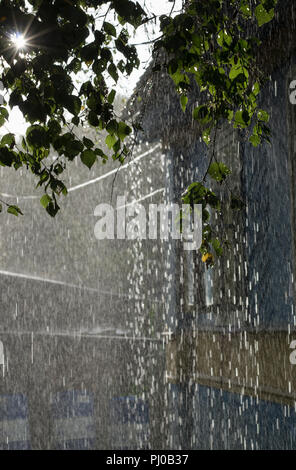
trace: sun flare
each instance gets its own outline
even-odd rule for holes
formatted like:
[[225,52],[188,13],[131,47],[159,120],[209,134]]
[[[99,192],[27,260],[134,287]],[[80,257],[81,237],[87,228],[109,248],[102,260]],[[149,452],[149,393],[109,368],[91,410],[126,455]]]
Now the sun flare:
[[26,41],[25,37],[21,34],[19,33],[17,33],[13,35],[12,34],[11,38],[14,45],[17,49],[21,49],[25,47],[26,45]]

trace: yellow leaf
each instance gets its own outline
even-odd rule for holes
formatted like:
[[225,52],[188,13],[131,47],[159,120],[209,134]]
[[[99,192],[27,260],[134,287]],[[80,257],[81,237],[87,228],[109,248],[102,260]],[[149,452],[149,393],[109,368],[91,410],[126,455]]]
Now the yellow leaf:
[[213,255],[211,253],[207,253],[203,255],[202,258],[202,262],[208,262],[213,260]]

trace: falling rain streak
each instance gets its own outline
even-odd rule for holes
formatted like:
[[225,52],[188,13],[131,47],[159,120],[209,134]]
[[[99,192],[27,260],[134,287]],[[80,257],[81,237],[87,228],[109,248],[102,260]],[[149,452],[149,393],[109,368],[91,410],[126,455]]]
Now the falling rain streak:
[[[222,256],[217,258],[213,267],[205,265],[198,251],[186,251],[178,239],[96,239],[94,209],[99,204],[109,204],[124,193],[128,206],[140,202],[147,209],[149,204],[178,203],[190,183],[203,180],[211,153],[202,142],[190,112],[184,115],[169,78],[161,74],[150,81],[152,65],[140,81],[124,112],[131,118],[143,112],[143,130],[139,134],[130,160],[116,170],[113,161],[88,169],[79,162],[67,167],[65,181],[70,191],[57,218],[51,220],[39,204],[41,192],[32,193],[33,177],[21,170],[16,173],[1,166],[1,195],[21,205],[24,217],[1,214],[0,263],[0,449],[250,449],[296,449],[296,375],[295,354],[296,326],[295,303],[295,206],[295,159],[296,109],[290,94],[295,92],[296,64],[291,39],[285,47],[284,65],[271,71],[260,98],[271,117],[272,144],[254,148],[246,141],[244,133],[225,124],[219,126],[216,142],[217,158],[231,169],[231,190],[245,202],[241,211],[225,210],[221,216],[208,212],[217,236],[221,235],[226,242]],[[207,178],[205,184],[216,192],[227,207],[227,196],[220,185]],[[78,129],[81,136],[99,139],[94,128]],[[268,68],[270,56],[261,58]],[[295,17],[295,6],[291,6],[291,17]],[[54,155],[49,155],[48,162],[52,163]],[[141,91],[142,102],[136,98]],[[193,96],[192,103],[201,97]]]

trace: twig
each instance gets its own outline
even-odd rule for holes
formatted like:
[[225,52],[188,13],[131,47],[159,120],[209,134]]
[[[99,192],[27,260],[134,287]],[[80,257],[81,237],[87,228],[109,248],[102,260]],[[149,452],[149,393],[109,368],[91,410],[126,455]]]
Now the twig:
[[212,153],[207,169],[203,178],[202,182],[205,182],[205,180],[209,171],[211,165],[214,158],[215,158],[215,154],[216,140],[218,126],[216,122],[215,129],[215,130],[213,142],[213,149]]

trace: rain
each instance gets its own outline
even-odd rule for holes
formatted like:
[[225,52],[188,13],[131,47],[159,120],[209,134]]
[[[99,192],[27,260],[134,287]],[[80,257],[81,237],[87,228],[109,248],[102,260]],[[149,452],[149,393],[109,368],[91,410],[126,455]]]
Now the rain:
[[[163,71],[153,73],[153,61],[146,69],[129,97],[118,94],[116,105],[123,118],[141,117],[141,128],[129,159],[120,167],[112,159],[88,169],[77,159],[67,166],[63,180],[69,190],[56,217],[51,219],[39,203],[42,192],[29,172],[0,166],[1,197],[8,197],[23,210],[23,217],[2,212],[0,231],[0,449],[159,450],[240,450],[296,449],[296,400],[295,229],[295,148],[296,114],[289,97],[289,84],[296,79],[295,55],[289,42],[282,66],[273,69],[260,97],[271,117],[272,143],[256,148],[247,143],[242,132],[224,123],[218,128],[216,155],[231,169],[232,190],[245,202],[242,210],[223,212],[223,218],[210,214],[216,229],[229,243],[212,268],[206,265],[197,249],[185,250],[184,239],[161,238],[159,225],[156,237],[119,238],[117,226],[113,237],[101,239],[96,238],[97,206],[106,203],[118,213],[117,198],[124,198],[123,210],[144,208],[147,215],[151,204],[179,204],[186,188],[194,181],[201,181],[208,165],[209,151],[201,140],[199,127],[192,119],[192,108],[199,98],[197,89],[193,89],[186,112],[182,112],[172,81]],[[77,133],[102,144],[105,136],[93,128],[76,128]],[[226,197],[221,185],[205,181],[222,199]],[[53,151],[48,158],[51,163],[56,157]]]

